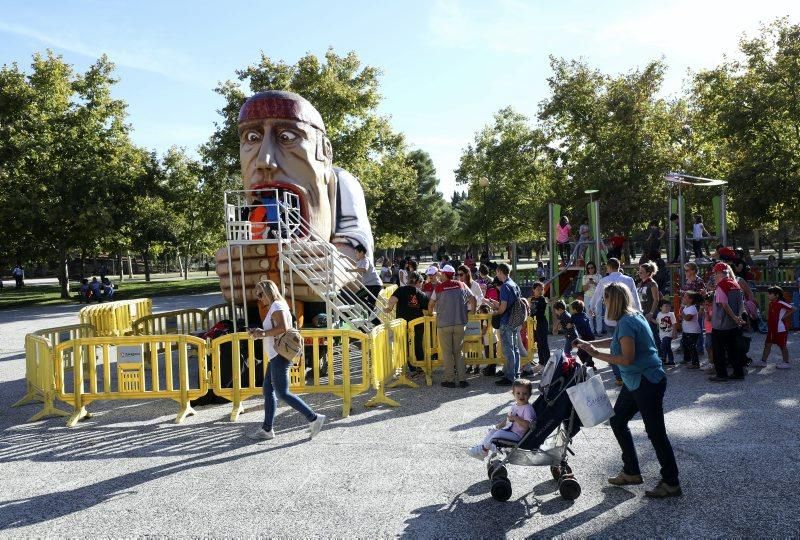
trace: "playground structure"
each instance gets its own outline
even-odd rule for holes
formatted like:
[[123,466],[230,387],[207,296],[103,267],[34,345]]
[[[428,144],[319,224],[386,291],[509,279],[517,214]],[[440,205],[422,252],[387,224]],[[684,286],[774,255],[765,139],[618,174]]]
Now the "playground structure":
[[[678,214],[677,232],[670,224],[669,231],[667,252],[670,260],[676,260],[675,254],[670,251],[674,249],[676,235],[678,242],[678,258],[680,262],[679,273],[679,282],[681,290],[685,284],[685,273],[683,267],[687,261],[686,252],[686,235],[685,204],[683,193],[684,187],[721,187],[720,194],[712,198],[714,210],[715,227],[718,234],[718,237],[706,237],[705,240],[719,239],[723,245],[727,245],[727,205],[725,189],[727,182],[722,180],[705,178],[688,175],[681,173],[669,172],[664,178],[669,187],[667,219],[667,223],[670,223],[669,216],[673,213]],[[677,197],[673,198],[673,188],[677,189]]]
[[545,284],[545,295],[549,296],[551,302],[570,289],[570,284],[573,284],[572,289],[580,282],[584,268],[583,262],[587,260],[594,260],[599,269],[606,258],[606,252],[601,237],[599,200],[593,200],[593,195],[598,190],[587,190],[590,200],[586,207],[590,231],[590,241],[577,241],[562,269],[557,272],[555,269],[559,268],[559,256],[556,239],[556,226],[561,218],[561,206],[554,203],[548,204],[548,239],[550,258],[550,264],[553,274]]

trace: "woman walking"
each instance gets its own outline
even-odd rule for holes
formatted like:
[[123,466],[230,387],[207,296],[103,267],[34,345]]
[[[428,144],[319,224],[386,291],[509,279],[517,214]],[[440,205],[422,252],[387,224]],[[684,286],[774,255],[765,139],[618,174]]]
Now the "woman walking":
[[[646,432],[653,446],[661,468],[661,479],[653,490],[646,491],[645,496],[653,498],[677,497],[683,495],[678,478],[678,469],[673,450],[666,432],[663,405],[663,400],[667,382],[649,325],[642,315],[633,309],[630,291],[621,283],[610,283],[604,290],[606,317],[617,322],[612,338],[588,342],[578,341],[578,347],[597,359],[619,366],[624,384],[615,403],[610,425],[622,451],[623,470],[616,476],[608,479],[609,484],[618,486],[639,484],[643,483],[638,458],[628,423],[637,413],[641,414]],[[610,346],[610,352],[602,352],[597,348]]]
[[281,398],[284,402],[304,416],[309,423],[309,431],[311,439],[318,434],[326,419],[325,415],[315,413],[302,399],[289,391],[289,371],[292,365],[292,361],[278,354],[275,345],[275,338],[281,336],[292,326],[289,306],[280,293],[276,284],[270,280],[263,280],[256,285],[256,295],[259,306],[267,311],[263,324],[263,329],[251,329],[249,333],[253,339],[264,339],[265,355],[269,362],[263,385],[265,417],[261,428],[249,434],[248,437],[255,440],[269,440],[275,437],[273,426],[277,404],[277,398]]

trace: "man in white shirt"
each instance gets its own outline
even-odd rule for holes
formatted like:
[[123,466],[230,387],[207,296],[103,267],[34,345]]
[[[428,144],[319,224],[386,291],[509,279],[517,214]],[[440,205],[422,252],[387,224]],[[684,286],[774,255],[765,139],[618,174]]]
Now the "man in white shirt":
[[[629,276],[623,274],[619,271],[620,263],[618,259],[614,258],[609,258],[606,264],[608,274],[600,280],[592,297],[589,307],[590,315],[593,316],[600,310],[601,304],[604,300],[604,289],[608,284],[616,282],[621,283],[627,286],[631,293],[635,309],[641,312],[641,304],[634,280]],[[615,326],[615,321],[610,321],[606,320],[606,325]]]

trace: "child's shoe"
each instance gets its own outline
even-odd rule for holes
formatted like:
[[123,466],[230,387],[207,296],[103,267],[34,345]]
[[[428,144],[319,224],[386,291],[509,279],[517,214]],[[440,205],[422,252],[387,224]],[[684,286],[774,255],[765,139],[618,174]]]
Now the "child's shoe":
[[753,361],[751,365],[753,367],[767,367],[768,365],[768,363],[762,360],[758,360],[760,361]]
[[776,369],[790,369],[791,365],[787,362],[780,362],[775,365]]
[[483,460],[488,456],[488,451],[484,449],[482,445],[479,444],[472,447],[467,450],[467,454],[471,457],[481,460]]

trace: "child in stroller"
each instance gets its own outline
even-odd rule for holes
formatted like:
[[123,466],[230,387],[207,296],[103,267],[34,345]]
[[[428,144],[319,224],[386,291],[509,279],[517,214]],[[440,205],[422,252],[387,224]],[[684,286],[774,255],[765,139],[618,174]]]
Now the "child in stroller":
[[493,448],[492,440],[499,439],[513,443],[520,441],[536,418],[533,407],[529,403],[533,390],[533,385],[531,381],[524,379],[517,379],[513,382],[511,392],[515,401],[505,419],[501,420],[497,425],[491,428],[481,444],[475,445],[468,450],[468,455],[481,460],[485,459]]
[[[511,484],[508,478],[507,464],[526,466],[549,466],[554,480],[558,482],[560,495],[565,499],[574,500],[581,494],[581,488],[567,462],[567,453],[573,453],[569,446],[582,425],[565,390],[587,379],[586,369],[577,359],[559,350],[555,350],[542,372],[540,386],[541,393],[532,405],[534,416],[524,435],[517,442],[506,438],[507,431],[499,430],[495,432],[489,441],[487,471],[490,480],[492,497],[500,501],[507,501],[511,496]],[[478,452],[470,449],[470,456]]]

